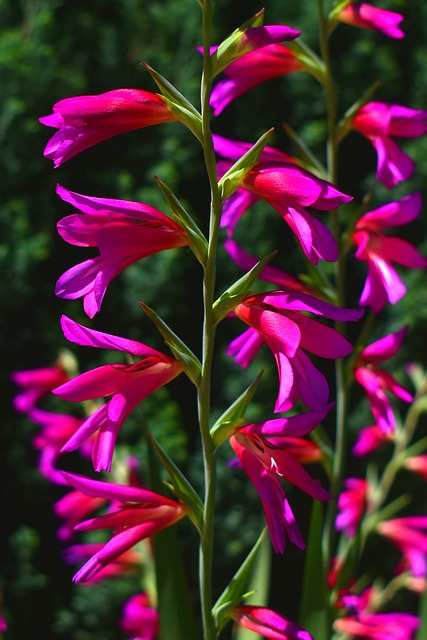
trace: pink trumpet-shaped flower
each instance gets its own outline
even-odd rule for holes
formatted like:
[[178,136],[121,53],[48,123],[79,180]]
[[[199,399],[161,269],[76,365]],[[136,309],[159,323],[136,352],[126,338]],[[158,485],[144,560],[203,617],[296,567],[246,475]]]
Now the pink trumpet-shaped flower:
[[303,460],[306,455],[306,448],[298,452],[297,440],[312,431],[325,417],[332,405],[327,405],[320,410],[299,415],[250,424],[238,429],[230,438],[230,444],[244,469],[260,495],[273,546],[276,553],[283,553],[287,538],[300,549],[305,546],[286,496],[278,477],[281,477],[304,491],[315,499],[326,500],[333,497],[315,481],[304,469],[298,460]]
[[339,496],[338,501],[338,514],[336,518],[335,526],[338,531],[344,531],[348,537],[354,537],[356,533],[363,514],[368,504],[368,495],[369,485],[365,479],[357,478],[347,478],[344,482],[344,489]]
[[144,203],[90,197],[71,192],[58,185],[57,192],[63,200],[69,202],[82,212],[62,219],[57,226],[59,233],[66,242],[83,247],[98,247],[99,255],[71,268],[60,277],[56,285],[56,294],[60,297],[68,299],[84,298],[84,310],[91,319],[99,311],[108,286],[111,280],[130,265],[152,254],[189,244],[189,239],[186,231],[170,218],[158,210]]
[[232,615],[233,620],[238,624],[243,627],[261,635],[262,637],[274,640],[313,640],[311,635],[289,619],[268,608],[254,605],[241,605],[235,609]]
[[55,168],[82,151],[109,138],[125,132],[178,119],[175,115],[170,111],[162,97],[154,93],[138,89],[130,89],[126,88],[113,90],[99,95],[78,96],[64,99],[54,104],[52,114],[39,119],[42,124],[58,129],[46,146],[44,153],[46,157],[53,160]]
[[308,312],[338,321],[358,320],[364,311],[339,308],[302,292],[273,291],[246,297],[234,310],[235,314],[252,328],[231,342],[227,351],[243,366],[247,366],[264,342],[270,347],[276,360],[279,376],[279,391],[274,411],[284,411],[292,407],[299,398],[311,409],[319,409],[328,402],[329,388],[326,379],[314,366],[304,351],[306,350],[318,356],[335,359],[348,355],[353,348],[337,331],[318,322],[302,312]]
[[404,32],[400,29],[399,25],[404,19],[401,14],[391,11],[374,7],[366,3],[360,2],[351,2],[340,12],[338,17],[340,21],[356,27],[360,27],[372,30],[394,39],[401,39],[405,37]]
[[59,385],[67,381],[69,377],[62,365],[58,364],[51,367],[12,372],[12,380],[23,390],[15,398],[13,403],[16,410],[25,413],[31,411],[35,406],[38,401],[49,395],[52,390]]
[[373,588],[368,588],[359,595],[344,595],[341,600],[347,610],[351,611],[350,615],[337,619],[333,625],[335,630],[357,640],[414,640],[415,634],[420,624],[419,618],[408,613],[377,613],[372,611],[372,606],[375,595]]
[[406,459],[404,466],[409,470],[413,472],[418,475],[426,481],[427,481],[427,454],[421,454],[423,455],[412,456]]
[[148,490],[137,487],[120,485],[91,479],[75,474],[63,472],[68,483],[86,496],[118,502],[121,504],[104,515],[84,521],[74,528],[79,531],[87,531],[110,528],[114,530],[113,536],[77,573],[72,580],[76,582],[86,582],[91,579],[101,570],[111,562],[116,561],[120,555],[142,540],[151,537],[156,533],[164,528],[173,524],[188,514],[189,508],[185,505]]
[[406,224],[417,218],[421,210],[421,196],[418,192],[369,212],[360,218],[357,223],[352,237],[357,249],[355,257],[360,260],[368,263],[368,273],[365,285],[361,295],[360,302],[362,306],[370,306],[374,313],[378,313],[388,301],[394,305],[406,292],[406,288],[391,264],[393,262],[411,268],[423,268],[427,266],[427,261],[409,242],[397,237],[386,236],[382,232],[383,228]]
[[357,457],[362,457],[370,454],[386,443],[391,442],[392,439],[389,433],[384,433],[378,425],[372,425],[362,429],[359,433],[356,441],[352,449],[352,454]]
[[358,112],[352,121],[353,128],[370,140],[377,153],[377,170],[376,179],[390,189],[400,182],[407,179],[413,174],[414,164],[410,157],[401,150],[392,138],[397,137],[409,138],[424,135],[427,131],[427,111],[416,110],[393,104],[381,102],[371,102],[364,105]]
[[[98,582],[127,574],[135,570],[141,564],[141,554],[132,548],[127,550],[90,578],[85,581],[85,584],[91,584]],[[103,543],[90,543],[86,544],[77,544],[66,548],[63,554],[65,561],[69,564],[81,564],[89,559],[97,553],[101,551],[104,545]]]
[[381,522],[377,527],[378,532],[383,535],[396,545],[403,555],[405,562],[409,567],[412,574],[415,578],[423,577],[427,577],[427,516],[409,516]]
[[[75,490],[70,490],[53,505],[53,510],[58,519],[64,521],[57,532],[57,537],[62,541],[70,541],[75,535],[74,527],[92,512],[95,511],[106,504],[106,500],[101,497],[93,497],[85,495],[79,491]],[[69,488],[69,484],[62,474],[64,472],[60,472],[64,482]]]
[[292,52],[284,45],[275,43],[245,54],[230,64],[224,71],[226,78],[219,81],[212,90],[210,103],[216,117],[235,99],[261,83],[294,72],[304,70],[304,66]]
[[122,423],[135,407],[150,394],[173,379],[182,372],[183,366],[180,362],[142,343],[86,328],[63,315],[61,322],[62,329],[67,339],[80,345],[106,349],[113,349],[143,358],[132,364],[119,364],[105,365],[84,373],[55,389],[54,393],[64,399],[79,402],[105,396],[112,396],[110,400],[93,413],[81,426],[61,450],[70,451],[77,449],[96,433],[92,451],[92,457],[95,470],[110,470],[115,442]]
[[410,402],[414,399],[410,393],[400,386],[392,375],[380,367],[380,363],[393,357],[398,351],[407,332],[407,326],[367,346],[361,353],[356,363],[354,374],[356,380],[364,389],[370,403],[373,414],[377,424],[384,434],[394,433],[396,422],[386,391],[390,392],[405,402]]
[[121,629],[126,633],[132,635],[131,640],[155,640],[159,634],[159,615],[157,609],[150,605],[149,595],[145,593],[141,593],[133,596],[125,603],[120,623]]

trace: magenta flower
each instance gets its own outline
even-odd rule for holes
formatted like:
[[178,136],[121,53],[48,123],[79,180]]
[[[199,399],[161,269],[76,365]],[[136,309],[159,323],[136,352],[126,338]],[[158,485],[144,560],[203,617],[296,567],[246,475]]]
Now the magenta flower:
[[363,315],[363,310],[352,310],[339,308],[302,292],[273,291],[246,297],[234,310],[235,314],[252,328],[231,342],[228,348],[228,353],[234,356],[237,362],[246,367],[265,341],[275,357],[279,375],[279,391],[275,407],[275,412],[289,410],[299,398],[311,409],[319,409],[327,403],[329,394],[328,382],[305,354],[305,350],[322,357],[335,359],[348,355],[352,348],[349,342],[336,331],[307,316],[305,312],[339,321],[357,320]]
[[393,433],[396,426],[396,422],[386,391],[390,392],[405,402],[413,401],[413,396],[398,384],[393,375],[380,367],[380,363],[396,355],[407,332],[407,326],[403,328],[367,346],[361,353],[356,363],[354,374],[355,378],[364,389],[370,403],[375,420],[377,424],[384,434]]
[[[141,562],[141,555],[135,549],[131,548],[124,552],[89,579],[83,584],[92,584],[107,579],[109,579],[124,575],[136,570]],[[88,560],[103,549],[104,543],[89,543],[73,545],[66,548],[63,555],[65,560],[68,564],[80,564]]]
[[55,168],[82,151],[109,138],[125,132],[178,119],[175,115],[170,111],[162,97],[154,93],[138,89],[117,89],[98,95],[79,96],[63,99],[54,105],[52,114],[39,119],[42,124],[58,129],[46,146],[44,153],[46,157],[53,160]]
[[[95,511],[106,504],[106,500],[101,497],[91,497],[83,494],[79,491],[75,490],[70,490],[53,505],[53,510],[58,519],[63,522],[57,533],[57,537],[62,541],[70,541],[75,535],[74,527],[92,512]],[[69,487],[69,483],[64,477],[61,472],[63,483]]]
[[427,454],[421,454],[423,455],[412,456],[406,459],[404,464],[405,468],[418,475],[427,482]]
[[89,259],[71,268],[61,276],[56,285],[56,294],[60,297],[68,299],[84,298],[84,310],[91,319],[99,311],[109,283],[121,272],[129,266],[143,258],[161,251],[190,244],[186,231],[170,218],[158,210],[144,203],[90,197],[71,192],[58,185],[57,192],[62,199],[70,203],[82,212],[62,219],[57,225],[59,234],[68,243],[84,247],[98,247],[99,255]]
[[366,137],[373,145],[377,153],[377,170],[376,179],[390,189],[400,182],[407,179],[413,174],[414,164],[410,157],[401,150],[392,138],[397,137],[409,138],[424,135],[427,130],[427,111],[416,110],[397,105],[381,102],[371,102],[366,104],[361,108],[353,119],[352,124],[353,128]]
[[304,442],[302,452],[298,452],[298,442],[295,438],[309,433],[318,425],[333,405],[327,405],[318,411],[246,425],[234,432],[230,439],[230,444],[244,469],[260,495],[274,550],[278,553],[283,553],[287,539],[300,548],[304,549],[305,545],[298,528],[293,514],[278,476],[298,487],[314,498],[322,501],[333,497],[324,489],[304,470],[299,461],[304,459],[307,454]]
[[352,454],[357,457],[362,457],[372,453],[385,444],[391,441],[392,439],[389,433],[384,433],[378,425],[372,425],[362,429],[359,433],[352,449]]
[[360,302],[361,306],[370,306],[374,313],[380,312],[387,302],[394,304],[406,293],[406,287],[392,266],[392,262],[411,268],[423,268],[427,266],[427,261],[410,243],[400,238],[383,235],[382,230],[388,227],[406,224],[417,218],[421,210],[421,196],[418,192],[369,212],[360,218],[356,224],[352,238],[357,248],[355,258],[368,263],[368,273],[365,285],[361,295]]
[[376,613],[372,611],[372,604],[375,596],[373,588],[369,588],[359,595],[343,595],[342,600],[344,605],[352,614],[338,619],[333,624],[335,630],[358,640],[414,640],[415,634],[420,624],[419,618],[410,614],[404,613]]
[[80,345],[115,350],[143,358],[132,364],[119,364],[105,365],[84,373],[55,389],[54,393],[63,399],[79,402],[105,396],[113,397],[93,413],[81,426],[62,449],[62,451],[71,451],[80,447],[96,433],[92,451],[92,457],[95,470],[110,470],[115,442],[121,426],[133,409],[150,394],[173,379],[182,372],[183,366],[180,362],[142,343],[86,328],[63,315],[61,323],[64,334],[67,339]]
[[110,528],[114,530],[113,536],[77,573],[72,579],[76,582],[86,582],[91,579],[102,569],[140,541],[150,537],[164,528],[173,524],[187,515],[189,508],[185,505],[148,490],[137,487],[120,485],[91,479],[78,475],[64,472],[64,476],[71,486],[86,496],[119,502],[121,504],[104,515],[84,521],[74,528],[79,531],[87,531]]
[[22,390],[15,398],[13,404],[15,409],[20,412],[26,413],[32,410],[39,401],[49,395],[52,390],[59,385],[67,381],[70,378],[61,365],[57,364],[55,366],[30,370],[18,371],[12,373],[12,379]]
[[243,627],[261,635],[265,638],[276,640],[313,640],[312,636],[306,631],[302,629],[294,622],[272,610],[264,607],[253,605],[241,605],[235,609],[232,615],[233,620],[238,624]]
[[358,529],[362,516],[366,509],[368,504],[368,493],[369,487],[367,481],[359,478],[351,477],[344,480],[344,489],[339,496],[338,501],[338,514],[336,518],[335,526],[338,531],[344,531],[349,538],[354,537]]
[[230,64],[224,71],[226,78],[218,82],[213,89],[210,99],[210,104],[216,117],[235,99],[261,83],[290,73],[303,70],[303,65],[298,59],[284,44],[271,44],[254,51],[247,53]]
[[403,555],[405,562],[409,567],[412,574],[415,578],[423,577],[427,577],[427,516],[409,516],[381,522],[377,527],[378,532],[383,535],[396,545]]
[[157,609],[151,606],[148,594],[141,593],[133,596],[125,603],[120,624],[122,631],[132,636],[132,640],[155,640],[159,634],[159,617]]
[[391,38],[400,39],[405,37],[404,32],[400,29],[399,24],[404,20],[401,14],[383,9],[377,8],[362,2],[351,2],[340,12],[338,17],[340,21],[353,26],[369,29],[380,33]]

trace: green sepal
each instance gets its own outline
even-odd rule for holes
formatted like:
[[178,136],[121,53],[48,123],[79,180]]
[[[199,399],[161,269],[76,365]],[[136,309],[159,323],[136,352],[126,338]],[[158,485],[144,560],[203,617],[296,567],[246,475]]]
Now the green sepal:
[[154,175],[154,179],[162,191],[164,196],[172,210],[174,219],[187,233],[190,239],[190,246],[193,252],[203,267],[205,266],[208,247],[207,240],[191,216],[186,210],[175,195],[166,184],[162,182],[160,178]]
[[245,597],[249,597],[253,592],[246,592],[249,579],[256,559],[266,533],[266,527],[264,529],[250,552],[223,592],[218,599],[212,609],[212,614],[215,620],[216,626],[219,632],[222,630],[229,620],[233,611]]
[[319,83],[323,85],[327,76],[324,62],[318,57],[304,41],[300,39],[287,43],[287,45],[294,55],[301,63],[306,71],[315,77]]
[[220,446],[242,423],[245,412],[251,401],[263,374],[262,370],[255,380],[251,384],[225,411],[217,420],[210,431],[215,447]]
[[184,366],[185,372],[191,381],[197,386],[199,385],[201,372],[201,365],[199,360],[189,348],[170,328],[158,315],[155,311],[142,302],[140,304],[143,310],[157,327],[164,339],[166,343],[174,355]]
[[340,13],[354,0],[337,0],[334,5],[328,17],[328,27],[327,31],[329,36],[334,31],[339,21]]
[[141,63],[151,76],[159,88],[162,94],[164,100],[171,112],[197,137],[199,141],[203,141],[202,130],[202,120],[201,115],[193,105],[167,80],[146,63]]
[[343,116],[337,127],[337,139],[339,143],[349,134],[352,129],[352,120],[361,107],[362,107],[370,100],[377,90],[380,85],[379,80],[370,86],[363,94],[360,99],[353,103]]
[[215,325],[222,320],[250,293],[250,288],[255,281],[265,265],[269,263],[276,255],[278,251],[274,251],[261,260],[248,272],[228,288],[214,303],[213,308]]
[[244,177],[258,161],[265,146],[274,129],[272,128],[261,136],[258,140],[224,175],[220,180],[218,184],[222,201],[223,202],[235,192],[240,185],[241,181]]
[[211,55],[211,77],[212,79],[238,58],[253,50],[246,46],[242,39],[248,29],[262,26],[264,18],[264,8],[240,26],[225,39]]
[[296,150],[298,154],[298,161],[303,167],[322,179],[326,179],[326,171],[320,162],[308,147],[304,141],[288,123],[284,123],[283,127],[293,146]]
[[202,531],[203,521],[203,504],[200,498],[190,483],[180,470],[170,458],[160,445],[150,433],[146,434],[169,475],[172,481],[172,489],[181,501],[190,507],[191,511],[188,516],[192,521],[200,532]]

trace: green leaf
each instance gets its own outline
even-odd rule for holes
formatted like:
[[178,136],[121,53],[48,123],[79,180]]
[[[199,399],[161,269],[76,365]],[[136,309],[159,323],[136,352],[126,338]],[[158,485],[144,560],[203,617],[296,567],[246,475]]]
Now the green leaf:
[[162,191],[168,203],[172,210],[174,219],[185,229],[190,239],[190,246],[200,263],[205,266],[208,244],[205,237],[191,216],[186,210],[175,195],[166,184],[161,181],[156,175],[154,179]]
[[258,161],[265,146],[274,129],[272,128],[261,136],[258,140],[224,175],[219,182],[219,186],[221,197],[223,202],[234,193],[239,186],[243,178],[252,168]]
[[212,613],[215,619],[217,627],[219,631],[226,625],[232,612],[238,605],[244,597],[246,592],[249,579],[256,559],[261,547],[264,538],[266,534],[266,528],[265,528],[252,549],[215,604],[212,610]]
[[421,620],[420,626],[417,633],[416,640],[426,640],[427,636],[427,589],[422,596],[420,601],[418,614]]
[[248,29],[258,27],[263,25],[264,13],[263,9],[239,27],[222,42],[211,56],[212,71],[211,76],[212,79],[222,71],[230,64],[234,61],[252,50],[252,48],[247,46],[246,42],[242,39]]
[[248,272],[233,284],[215,301],[213,306],[214,316],[214,321],[216,324],[225,318],[243,299],[249,295],[251,287],[266,264],[268,264],[276,255],[278,251],[274,251],[261,260]]
[[304,141],[289,124],[285,123],[283,126],[292,144],[297,151],[301,160],[301,165],[306,169],[310,171],[322,179],[326,179],[326,170],[308,147]]
[[225,441],[242,422],[246,410],[249,405],[261,379],[263,373],[262,371],[251,384],[218,419],[213,426],[210,431],[215,447],[217,447]]
[[337,126],[337,139],[339,143],[347,136],[352,129],[352,119],[356,114],[366,103],[370,101],[380,85],[379,80],[370,86],[363,94],[360,99],[356,101],[350,106]]
[[192,486],[187,479],[151,434],[146,434],[149,439],[173,483],[173,492],[179,497],[181,501],[190,506],[192,512],[189,516],[199,530],[202,531],[203,515],[203,504],[200,498]]
[[[189,592],[180,550],[177,541],[174,527],[169,527],[156,534],[153,538],[153,548],[155,567],[157,591],[157,607],[159,612],[160,626],[160,640],[197,640],[194,616],[190,602]],[[161,491],[163,487],[160,476],[158,459],[155,455],[152,447],[148,447],[150,482],[151,489],[155,491]]]
[[156,313],[156,312],[145,304],[141,302],[140,304],[142,308],[156,326],[163,337],[167,345],[178,360],[183,363],[185,372],[195,385],[199,386],[201,367],[200,362],[189,348],[170,328]]
[[310,526],[305,561],[300,616],[300,625],[309,632],[318,640],[327,640],[327,623],[326,578],[323,567],[321,546],[323,525],[323,504],[319,501],[314,500],[312,508]]
[[288,43],[289,47],[304,67],[306,71],[310,73],[322,84],[324,84],[326,76],[326,71],[324,62],[314,53],[308,45],[304,43],[300,36],[298,39]]

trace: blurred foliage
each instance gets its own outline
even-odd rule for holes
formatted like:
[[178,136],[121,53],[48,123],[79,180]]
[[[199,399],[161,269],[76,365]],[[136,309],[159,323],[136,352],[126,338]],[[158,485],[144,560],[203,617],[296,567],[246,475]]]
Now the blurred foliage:
[[[81,256],[53,233],[56,221],[71,210],[55,196],[55,181],[77,192],[104,197],[141,200],[166,211],[163,198],[151,177],[156,174],[175,191],[205,229],[207,222],[207,189],[199,146],[186,129],[174,123],[123,135],[89,150],[55,171],[41,154],[50,132],[39,124],[37,118],[50,112],[53,102],[72,95],[99,93],[120,87],[156,88],[139,64],[143,59],[164,75],[197,105],[201,60],[195,48],[199,42],[200,9],[195,0],[11,0],[0,0],[0,137],[3,149],[0,158],[0,264],[1,268],[0,329],[2,340],[1,384],[4,389],[1,464],[4,491],[1,569],[5,611],[10,627],[7,637],[14,640],[30,637],[35,629],[40,637],[67,640],[120,639],[118,624],[122,602],[138,588],[134,581],[119,580],[91,587],[75,588],[71,582],[72,570],[62,564],[51,505],[63,492],[37,476],[37,460],[30,443],[35,427],[13,412],[10,401],[14,391],[9,379],[10,371],[45,366],[54,361],[64,342],[57,320],[63,312],[86,324],[81,304],[57,300],[53,294],[55,280]],[[342,112],[376,79],[382,80],[376,98],[425,109],[427,88],[427,5],[421,0],[389,0],[387,8],[405,13],[406,40],[398,42],[342,24],[334,36],[334,69],[340,86],[339,105]],[[101,315],[92,323],[96,328],[142,340],[159,348],[164,347],[137,303],[142,299],[155,309],[196,352],[200,352],[198,321],[202,313],[198,290],[201,274],[189,250],[183,249],[152,257],[128,269],[108,290]],[[289,121],[314,151],[324,156],[324,101],[318,84],[307,74],[300,72],[256,88],[228,107],[213,125],[216,133],[244,140],[254,140],[271,126],[277,127],[274,145],[293,153],[282,124]],[[180,378],[150,398],[131,415],[119,439],[132,445],[144,469],[145,453],[140,430],[149,429],[185,469],[196,486],[201,484],[193,388]],[[222,551],[216,563],[219,592],[226,577],[232,575],[242,553],[251,547],[261,523],[259,499],[242,474],[227,467],[228,452],[224,449],[220,471],[218,547]],[[397,371],[412,353],[426,365],[427,355],[418,346],[424,342],[427,298],[424,272],[405,270],[408,294],[397,306],[382,313],[376,334],[395,330],[406,322],[412,329],[396,362]],[[260,257],[277,247],[282,252],[275,263],[297,275],[305,266],[287,228],[276,213],[259,204],[238,229],[238,237],[249,251]],[[274,396],[278,384],[271,354],[266,351],[243,373],[221,352],[213,376],[215,411],[219,414],[264,367],[265,373],[252,411],[253,418],[265,416],[262,398]],[[341,187],[358,198],[374,184],[375,155],[367,141],[352,133],[342,146]],[[317,20],[312,1],[288,2],[266,1],[266,23],[281,22],[302,30],[304,40],[316,51]],[[290,550],[274,563],[273,605],[293,613],[300,585],[301,552]],[[242,3],[217,0],[215,35],[217,42],[261,7],[259,1]],[[417,162],[414,178],[392,193],[397,197],[424,187],[427,170],[427,138],[401,143]],[[404,233],[427,255],[426,215]],[[241,274],[220,250],[219,289]],[[297,519],[306,532],[310,502],[298,492],[292,501]],[[90,349],[75,349],[83,370],[110,356]],[[349,304],[361,290],[365,270],[349,260],[352,289]],[[190,556],[189,573],[196,575],[195,543],[190,534],[182,546]],[[239,330],[233,321],[220,327],[219,340],[226,342]],[[384,189],[376,188],[373,201],[378,206],[392,197]]]

